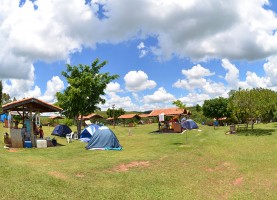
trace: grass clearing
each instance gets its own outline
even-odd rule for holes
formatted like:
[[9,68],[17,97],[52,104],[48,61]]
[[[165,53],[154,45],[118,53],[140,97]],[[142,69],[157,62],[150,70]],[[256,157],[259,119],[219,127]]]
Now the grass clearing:
[[[43,149],[0,149],[0,183],[2,187],[1,199],[116,199],[223,199],[277,199],[277,144],[277,123],[255,125],[255,134],[251,134],[246,131],[233,135],[224,135],[230,127],[220,127],[215,129],[208,126],[199,126],[202,131],[192,130],[181,134],[153,133],[157,128],[157,124],[145,125],[130,128],[124,127],[110,127],[115,133],[123,147],[123,151],[89,151],[84,148],[86,144],[78,141],[67,144],[65,138],[56,137],[60,146]],[[53,128],[44,127],[45,136],[50,135]],[[0,134],[8,131],[0,125]],[[2,138],[0,145],[4,146]]]

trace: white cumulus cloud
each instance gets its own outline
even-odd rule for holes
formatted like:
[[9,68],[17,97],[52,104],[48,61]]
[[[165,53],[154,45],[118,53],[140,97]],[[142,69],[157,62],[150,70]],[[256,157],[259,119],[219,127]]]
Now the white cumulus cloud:
[[276,88],[277,84],[277,56],[273,56],[268,58],[268,62],[264,64],[264,70],[266,74],[266,75],[269,80],[268,86],[275,86]]
[[120,84],[116,82],[111,82],[107,84],[106,91],[107,93],[114,92],[120,92],[121,91],[120,86]]
[[166,91],[163,87],[161,87],[151,95],[147,95],[143,97],[143,102],[146,103],[154,103],[167,102],[171,102],[175,100],[175,97],[171,94]]
[[57,92],[60,92],[65,88],[64,83],[58,76],[53,76],[52,79],[47,82],[47,87],[45,92],[43,96],[42,96],[39,98],[47,102],[54,103],[56,101],[56,97],[55,96]]
[[231,89],[238,89],[239,77],[239,71],[236,67],[235,65],[231,64],[229,60],[227,59],[222,59],[222,66],[227,72],[225,76],[225,80],[227,81],[228,85]]
[[129,91],[135,92],[153,88],[156,86],[156,82],[148,79],[148,75],[145,72],[141,71],[131,71],[127,73],[124,78],[126,89]]

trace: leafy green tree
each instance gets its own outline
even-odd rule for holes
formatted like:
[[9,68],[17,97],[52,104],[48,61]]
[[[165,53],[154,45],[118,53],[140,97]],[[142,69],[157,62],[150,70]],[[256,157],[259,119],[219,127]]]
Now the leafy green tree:
[[203,114],[205,117],[214,118],[218,119],[224,117],[228,117],[230,116],[230,112],[229,112],[227,107],[228,105],[228,99],[221,97],[217,98],[208,100],[205,100],[202,108],[203,110]]
[[172,104],[179,108],[184,109],[186,109],[186,105],[181,102],[180,100],[175,100],[177,101],[173,101]]
[[197,103],[195,107],[197,112],[200,112],[202,109],[202,107],[198,104]]
[[2,105],[12,102],[10,95],[6,93],[2,93]]
[[261,119],[265,122],[268,122],[274,118],[274,114],[277,110],[277,92],[272,91],[272,90],[260,88],[256,88],[251,90],[254,94],[255,93],[256,104],[257,104],[255,108],[257,110],[256,112]]
[[67,65],[67,70],[62,72],[62,75],[67,79],[68,83],[68,87],[62,92],[56,93],[57,98],[59,106],[64,109],[64,114],[69,118],[73,118],[77,120],[78,117],[81,116],[81,121],[77,124],[78,132],[81,132],[81,127],[83,116],[94,112],[101,109],[97,105],[101,103],[104,104],[105,100],[102,96],[107,85],[109,83],[119,77],[116,75],[111,75],[108,73],[100,73],[100,69],[108,63],[106,61],[99,63],[99,59],[94,60],[91,65],[91,66],[79,64],[78,66]]
[[114,117],[116,119],[120,116],[124,114],[125,114],[125,112],[123,108],[116,109],[112,109],[108,108],[106,112],[107,116],[113,118]]
[[252,121],[251,126],[252,130],[254,125],[253,120],[259,118],[264,121],[267,121],[274,118],[274,114],[276,111],[277,107],[277,93],[268,89],[259,88],[255,88],[250,90],[249,89],[243,90],[240,89],[239,91],[233,92],[229,99],[229,104],[228,106],[231,111],[232,109],[232,114],[234,118],[241,122],[247,123],[247,124]]
[[231,111],[232,109],[232,117],[240,123],[246,123],[248,124],[250,118],[254,117],[254,109],[255,111],[254,104],[253,93],[249,93],[251,92],[248,90],[243,90],[239,89],[239,91],[233,92],[230,97],[229,99],[229,103],[228,107]]

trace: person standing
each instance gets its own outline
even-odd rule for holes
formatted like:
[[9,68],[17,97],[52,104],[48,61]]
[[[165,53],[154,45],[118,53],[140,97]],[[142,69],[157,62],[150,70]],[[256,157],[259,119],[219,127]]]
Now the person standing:
[[43,128],[42,130],[42,125],[40,125],[39,128],[39,136],[42,140],[44,136]]

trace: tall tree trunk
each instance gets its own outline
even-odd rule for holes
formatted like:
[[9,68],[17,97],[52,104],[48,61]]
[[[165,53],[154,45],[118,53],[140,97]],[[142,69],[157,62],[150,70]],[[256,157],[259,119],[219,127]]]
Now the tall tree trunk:
[[82,121],[83,116],[81,116],[81,120],[78,120],[78,117],[76,117],[77,125],[78,138],[80,138],[81,131],[81,127]]

